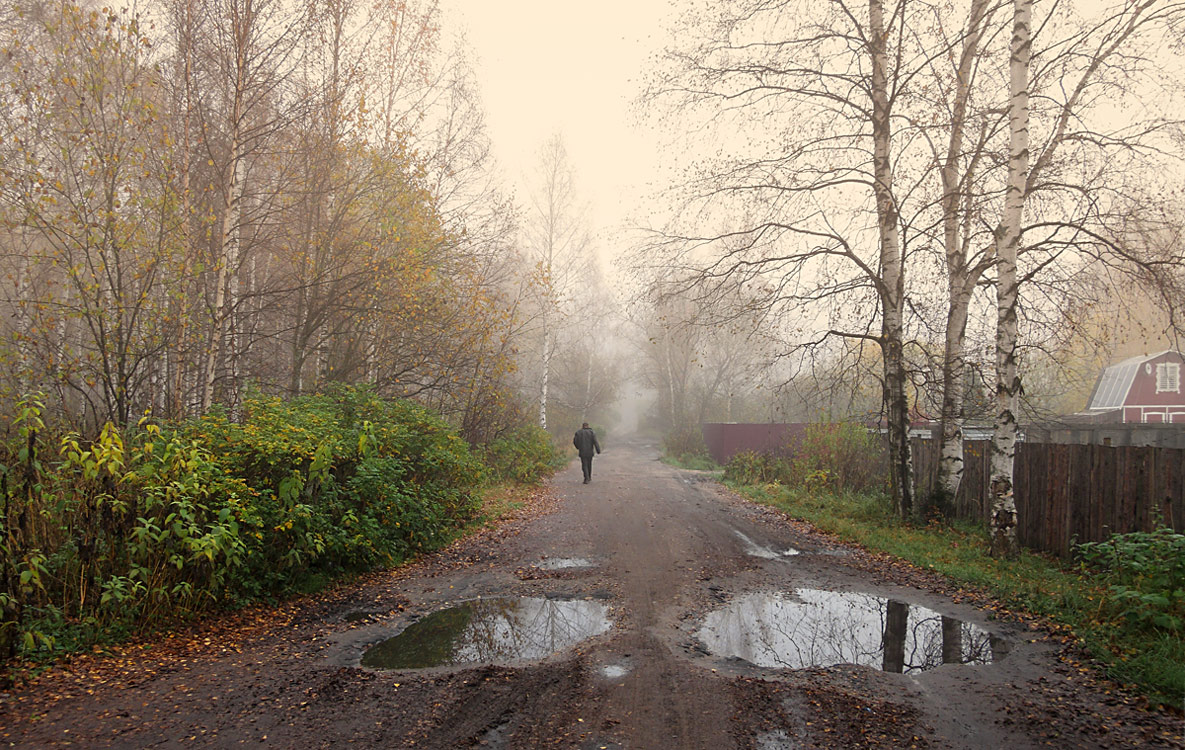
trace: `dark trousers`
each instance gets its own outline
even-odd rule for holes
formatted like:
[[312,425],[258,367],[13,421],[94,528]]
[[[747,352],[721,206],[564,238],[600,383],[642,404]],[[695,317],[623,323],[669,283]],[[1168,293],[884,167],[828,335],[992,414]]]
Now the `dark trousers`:
[[592,472],[592,467],[593,455],[584,456],[586,455],[580,455],[584,480],[587,481],[591,480]]

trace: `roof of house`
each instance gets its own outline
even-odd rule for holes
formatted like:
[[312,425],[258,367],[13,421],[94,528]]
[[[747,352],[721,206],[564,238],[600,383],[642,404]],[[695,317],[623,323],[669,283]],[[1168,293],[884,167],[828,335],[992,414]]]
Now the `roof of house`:
[[1155,354],[1135,356],[1105,368],[1101,374],[1088,401],[1087,412],[1093,412],[1117,409],[1123,406],[1140,367],[1144,363],[1172,352],[1172,350],[1166,350]]

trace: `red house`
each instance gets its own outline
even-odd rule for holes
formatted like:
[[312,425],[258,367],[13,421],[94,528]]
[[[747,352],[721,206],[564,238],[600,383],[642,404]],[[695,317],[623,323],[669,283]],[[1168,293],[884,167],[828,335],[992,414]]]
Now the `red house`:
[[1085,412],[1101,422],[1140,423],[1185,423],[1185,393],[1182,388],[1181,373],[1185,359],[1180,352],[1168,350],[1158,354],[1137,356],[1105,368],[1096,383]]

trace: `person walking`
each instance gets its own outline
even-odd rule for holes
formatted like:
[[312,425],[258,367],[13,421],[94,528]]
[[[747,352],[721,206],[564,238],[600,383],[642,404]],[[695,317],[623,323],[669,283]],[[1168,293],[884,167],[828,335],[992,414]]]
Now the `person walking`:
[[574,433],[573,444],[577,450],[581,460],[584,479],[583,484],[590,484],[592,473],[592,462],[594,453],[599,454],[601,450],[594,432],[585,421],[580,429]]

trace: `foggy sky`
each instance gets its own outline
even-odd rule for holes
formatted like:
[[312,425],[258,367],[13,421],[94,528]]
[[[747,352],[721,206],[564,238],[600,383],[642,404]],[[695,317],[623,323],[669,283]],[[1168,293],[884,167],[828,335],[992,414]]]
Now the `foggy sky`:
[[633,209],[649,195],[661,172],[656,136],[635,124],[631,109],[650,57],[666,46],[673,4],[667,0],[603,0],[597,3],[570,3],[551,0],[442,0],[447,34],[463,34],[474,53],[474,64],[495,153],[506,177],[522,201],[534,187],[531,179],[541,146],[554,133],[561,132],[576,174],[577,188],[590,203],[590,218],[600,239],[602,259],[613,254],[611,238]]

